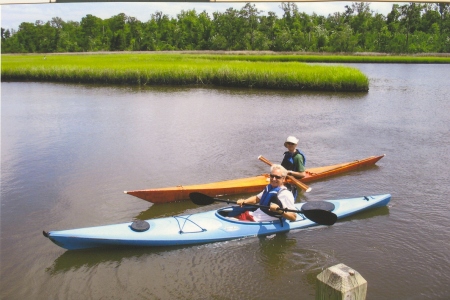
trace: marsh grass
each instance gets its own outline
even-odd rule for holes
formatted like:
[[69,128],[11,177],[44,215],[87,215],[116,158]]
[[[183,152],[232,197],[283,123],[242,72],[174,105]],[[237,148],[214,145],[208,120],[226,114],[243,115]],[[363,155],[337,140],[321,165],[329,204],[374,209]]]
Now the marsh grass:
[[369,91],[369,80],[363,73],[354,68],[342,66],[334,66],[312,65],[296,61],[284,60],[286,56],[246,55],[202,55],[180,54],[144,54],[129,53],[125,54],[54,55],[2,55],[2,80],[20,80],[87,83],[144,85],[210,85],[274,89],[297,90],[346,91]]
[[450,56],[411,56],[389,55],[371,54],[373,55],[337,55],[339,54],[329,55],[324,54],[322,55],[296,54],[292,53],[290,54],[280,55],[276,54],[256,55],[251,54],[241,55],[237,54],[219,55],[210,55],[210,59],[227,60],[265,61],[278,62],[301,62],[324,63],[398,63],[407,64],[411,63],[418,64],[450,64]]

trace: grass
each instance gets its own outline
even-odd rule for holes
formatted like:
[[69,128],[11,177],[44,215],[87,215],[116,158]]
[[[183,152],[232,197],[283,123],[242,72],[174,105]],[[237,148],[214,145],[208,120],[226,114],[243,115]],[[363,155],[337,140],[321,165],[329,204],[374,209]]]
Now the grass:
[[235,54],[221,55],[210,55],[210,59],[229,60],[263,61],[282,62],[301,62],[324,63],[399,63],[406,64],[410,63],[419,64],[450,64],[450,56],[447,55],[443,56],[434,56],[430,55],[426,56],[419,56],[417,55],[413,56],[391,55],[377,54],[363,55],[325,54],[321,55],[315,54],[303,54],[293,53],[280,55],[271,53],[263,55],[259,54],[260,55],[248,54],[242,55],[234,53]]
[[165,53],[124,53],[100,54],[96,53],[80,55],[67,54],[61,55],[2,55],[2,66],[1,70],[2,80],[11,81],[17,80],[109,84],[152,85],[212,85],[237,87],[294,90],[349,91],[361,92],[369,90],[369,81],[366,75],[354,68],[342,66],[334,66],[312,65],[293,60],[293,55],[224,55]]

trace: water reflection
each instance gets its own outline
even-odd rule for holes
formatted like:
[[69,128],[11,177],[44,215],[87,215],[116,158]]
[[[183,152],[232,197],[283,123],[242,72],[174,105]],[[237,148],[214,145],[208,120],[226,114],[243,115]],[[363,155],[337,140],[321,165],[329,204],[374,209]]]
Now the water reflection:
[[389,209],[388,205],[383,207],[377,208],[362,212],[352,216],[350,216],[338,221],[342,223],[348,221],[353,221],[370,219],[370,218],[378,216],[385,216],[389,214]]
[[259,238],[259,252],[257,257],[257,261],[263,264],[268,274],[275,276],[284,270],[290,262],[289,258],[290,254],[297,244],[297,240],[293,238],[289,238],[287,233],[280,234],[269,236]]
[[147,247],[148,248],[140,247],[114,247],[80,250],[66,251],[54,261],[50,267],[46,268],[46,272],[52,275],[73,271],[83,268],[91,269],[103,264],[118,267],[126,260],[133,259],[144,258],[148,256],[160,254],[187,248],[193,246],[176,246],[172,247],[157,247],[153,248]]

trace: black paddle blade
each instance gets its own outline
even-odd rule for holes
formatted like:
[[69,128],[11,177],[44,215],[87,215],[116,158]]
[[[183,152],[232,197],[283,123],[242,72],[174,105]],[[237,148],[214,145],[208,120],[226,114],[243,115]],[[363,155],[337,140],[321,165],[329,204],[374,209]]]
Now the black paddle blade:
[[214,198],[211,197],[207,195],[197,192],[193,192],[189,194],[189,197],[194,204],[199,205],[209,205],[215,202]]
[[303,211],[303,209],[301,212],[305,217],[320,225],[325,225],[329,226],[334,224],[337,220],[337,216],[333,213],[329,211],[318,209],[310,209],[312,210],[307,210]]

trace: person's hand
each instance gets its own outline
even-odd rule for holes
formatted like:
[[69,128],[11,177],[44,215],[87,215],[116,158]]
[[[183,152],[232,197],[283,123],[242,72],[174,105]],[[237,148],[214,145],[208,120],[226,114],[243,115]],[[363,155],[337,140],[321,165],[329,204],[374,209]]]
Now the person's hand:
[[241,199],[236,202],[238,205],[242,207],[244,205],[244,201],[246,200],[243,199]]
[[278,212],[278,213],[282,212],[282,210],[277,204],[273,203],[271,203],[270,206],[270,210],[273,212]]

